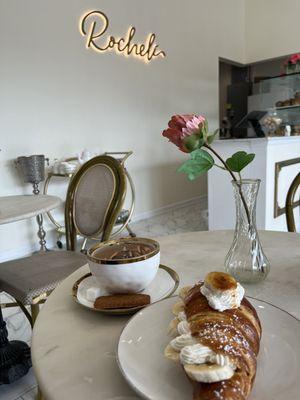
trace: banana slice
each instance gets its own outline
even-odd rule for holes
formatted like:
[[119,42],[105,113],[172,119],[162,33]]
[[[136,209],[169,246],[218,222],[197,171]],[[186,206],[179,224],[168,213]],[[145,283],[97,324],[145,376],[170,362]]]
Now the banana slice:
[[178,335],[178,331],[177,328],[180,321],[178,320],[180,319],[175,318],[170,322],[168,330],[168,335],[172,337],[176,337]]
[[215,364],[210,365],[208,364],[194,365],[196,364],[185,364],[184,367],[185,371],[191,380],[204,383],[211,383],[229,379],[234,375],[234,369],[228,365],[222,366]]
[[220,272],[211,272],[206,275],[204,282],[205,286],[213,290],[223,291],[234,290],[237,288],[237,283],[235,279],[230,275],[226,273]]
[[184,300],[187,294],[192,287],[193,286],[184,286],[186,287],[182,287],[179,292],[179,297],[183,300]]
[[179,364],[180,358],[180,353],[176,351],[172,348],[170,344],[168,344],[165,349],[164,352],[164,356],[169,359],[175,362],[178,362]]
[[172,313],[176,316],[180,313],[178,312],[184,311],[184,303],[182,301],[178,301],[180,302],[175,303],[172,308]]

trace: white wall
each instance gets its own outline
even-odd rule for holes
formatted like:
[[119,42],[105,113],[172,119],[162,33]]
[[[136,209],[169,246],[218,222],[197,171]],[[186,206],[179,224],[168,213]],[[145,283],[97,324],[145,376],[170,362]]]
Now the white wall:
[[299,0],[289,0],[285,1],[279,0],[246,0],[246,62],[254,62],[279,57],[300,51],[299,36],[299,24],[300,4]]
[[[213,129],[218,126],[218,56],[243,62],[244,58],[244,0],[190,0],[187,4],[179,0],[150,1],[130,0],[123,2],[119,0],[91,0],[87,3],[79,0],[26,0],[0,0],[0,124],[1,146],[0,160],[1,180],[0,195],[30,193],[30,187],[22,184],[12,164],[12,160],[21,155],[44,154],[51,159],[72,155],[84,147],[114,151],[132,149],[135,155],[127,162],[137,188],[137,214],[206,193],[206,179],[191,183],[183,176],[174,171],[186,157],[159,135],[173,113],[201,113],[207,116]],[[137,28],[137,39],[141,41],[149,32],[155,32],[160,46],[167,54],[167,58],[155,60],[147,65],[135,59],[109,54],[99,54],[86,50],[83,37],[79,35],[78,22],[84,11],[95,9],[104,11],[110,20],[109,32],[117,37],[123,35],[130,24]],[[0,227],[0,244],[2,253],[13,255],[15,249],[36,243],[34,221],[26,221]]]

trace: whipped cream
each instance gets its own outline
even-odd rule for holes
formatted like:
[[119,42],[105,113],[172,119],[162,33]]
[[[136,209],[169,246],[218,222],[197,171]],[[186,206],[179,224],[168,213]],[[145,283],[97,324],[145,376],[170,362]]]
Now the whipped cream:
[[222,354],[217,354],[212,350],[210,348],[199,343],[195,344],[186,346],[180,351],[180,360],[182,364],[203,364],[207,363],[216,364],[220,366],[228,366],[235,370],[235,366],[231,362],[229,357]]
[[185,320],[184,320],[180,322],[179,323],[177,326],[177,330],[180,335],[187,334],[191,334],[190,326],[188,322]]
[[228,309],[233,309],[239,307],[244,296],[245,291],[243,287],[238,283],[235,289],[225,290],[219,290],[205,284],[205,281],[200,289],[201,293],[206,297],[210,306],[214,309],[221,312]]
[[235,370],[236,368],[232,363],[230,360],[231,359],[227,356],[222,355],[224,354],[214,354],[216,355],[212,356],[210,362],[222,366],[229,366],[233,369]]
[[188,345],[183,348],[180,353],[180,360],[182,364],[203,364],[207,362],[210,362],[211,357],[216,355],[215,354],[210,348],[209,348],[199,343],[192,345]]
[[186,316],[185,312],[184,311],[180,311],[177,316],[177,317],[179,320],[180,321],[185,321],[187,319]]
[[197,342],[192,336],[191,334],[183,334],[175,338],[170,342],[170,346],[176,351],[180,352],[184,347],[196,344]]

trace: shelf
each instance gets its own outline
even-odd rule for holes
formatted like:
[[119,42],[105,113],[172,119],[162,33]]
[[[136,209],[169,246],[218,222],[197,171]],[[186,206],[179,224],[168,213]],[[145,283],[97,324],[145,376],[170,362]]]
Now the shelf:
[[277,75],[275,76],[262,79],[258,82],[253,82],[256,84],[258,84],[265,81],[269,81],[273,79],[285,78],[290,77],[297,77],[294,79],[300,79],[300,72],[296,72],[296,73],[289,74],[285,74]]
[[299,113],[300,111],[300,104],[298,105],[285,106],[279,107],[275,107],[276,111],[285,110],[292,110],[299,109]]

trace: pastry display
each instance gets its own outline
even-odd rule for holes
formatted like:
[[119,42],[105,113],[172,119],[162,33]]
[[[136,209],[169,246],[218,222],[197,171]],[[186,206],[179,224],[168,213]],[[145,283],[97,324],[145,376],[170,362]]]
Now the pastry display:
[[275,106],[280,108],[281,107],[286,107],[290,106],[299,105],[300,103],[300,92],[296,92],[294,96],[294,98],[292,98],[284,100],[277,101],[275,104]]
[[297,136],[300,135],[300,125],[293,125],[292,130],[292,132],[291,132],[293,136]]
[[276,115],[268,115],[263,119],[262,124],[267,130],[269,133],[273,134],[279,129],[281,122],[282,124],[282,119],[280,118]]
[[173,306],[172,313],[176,316],[171,322],[169,328],[169,334],[172,338],[165,350],[165,356],[169,359],[180,364],[194,387],[193,400],[246,400],[251,390],[255,379],[257,364],[257,357],[259,350],[261,334],[261,327],[259,319],[255,310],[250,303],[244,296],[244,289],[232,276],[221,272],[211,272],[205,278],[204,282],[197,283],[195,286],[182,289],[180,293],[181,300]]

